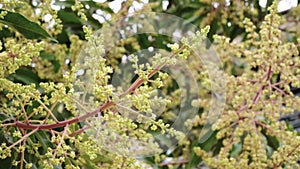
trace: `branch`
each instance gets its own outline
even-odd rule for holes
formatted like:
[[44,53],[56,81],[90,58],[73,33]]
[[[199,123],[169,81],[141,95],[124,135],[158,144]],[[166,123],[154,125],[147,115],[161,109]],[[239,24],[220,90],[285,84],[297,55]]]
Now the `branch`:
[[114,104],[112,101],[109,101],[105,103],[97,109],[91,112],[89,112],[81,116],[77,117],[67,120],[62,121],[54,124],[27,124],[21,121],[17,121],[15,122],[15,126],[21,128],[26,129],[30,129],[47,130],[62,127],[63,127],[70,124],[79,122],[80,121],[87,119],[87,118],[97,114],[97,113],[102,111],[108,108]]
[[57,154],[59,146],[60,147],[61,146],[65,136],[66,136],[66,135],[69,125],[67,124],[64,129],[63,134],[62,133],[61,139],[56,149],[55,150],[52,158],[55,158]]
[[86,125],[81,128],[75,131],[70,134],[69,133],[69,137],[72,137],[83,132],[85,130],[91,127],[88,125]]
[[[115,103],[110,100],[106,102],[97,109],[93,111],[77,117],[75,117],[71,119],[62,121],[58,121],[54,124],[32,124],[28,123],[28,124],[21,121],[16,121],[14,126],[17,127],[24,129],[44,130],[50,130],[56,128],[63,127],[77,122],[82,121],[110,107],[115,104]],[[146,79],[138,78],[125,92],[120,95],[119,96],[119,97],[123,97],[125,95],[135,91],[135,89],[142,85],[145,80]],[[150,78],[159,71],[162,67],[166,65],[166,63],[162,63],[158,65],[148,74],[148,78]],[[181,46],[181,48],[176,52],[172,53],[169,57],[170,58],[174,57],[175,55],[179,53],[184,49],[185,49],[185,46]],[[73,134],[72,132],[71,135],[84,131],[84,129],[77,131],[76,130]],[[50,115],[52,114],[48,112]]]
[[[252,100],[252,103],[250,107],[249,108],[251,109],[253,105],[257,104],[258,101],[261,95],[263,90],[264,90],[267,85],[262,85],[264,86],[261,86],[260,90],[256,92],[256,94]],[[266,74],[267,79],[265,80],[268,81],[269,81],[271,77],[272,69],[271,71],[271,66],[270,66],[263,78],[261,79],[264,79],[265,77]]]
[[[123,97],[125,95],[135,91],[135,89],[139,87],[141,85],[146,81],[146,79],[140,78],[138,78],[126,91],[119,95],[119,97]],[[148,79],[152,77],[155,74],[163,67],[167,64],[166,63],[162,63],[158,65],[147,75]],[[184,49],[185,49],[185,46],[182,46],[176,53],[172,53],[169,57],[170,58],[174,57],[175,55],[179,53]]]
[[13,144],[8,147],[8,149],[10,149],[23,141],[28,137],[37,131],[38,131],[38,128],[35,128],[35,129],[30,132],[31,133],[26,134],[19,140]]
[[[300,144],[297,144],[296,147],[295,147],[288,153],[286,157],[288,157],[292,155],[295,150],[296,152],[296,149],[300,147]],[[273,169],[277,169],[278,168],[282,166],[280,165],[282,165],[284,161],[282,161],[276,165],[274,165]]]

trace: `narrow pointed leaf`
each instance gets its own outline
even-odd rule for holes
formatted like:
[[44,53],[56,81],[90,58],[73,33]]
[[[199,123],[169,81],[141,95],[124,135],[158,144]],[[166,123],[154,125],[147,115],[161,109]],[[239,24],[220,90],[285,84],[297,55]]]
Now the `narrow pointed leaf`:
[[1,9],[0,8],[0,12],[4,11],[8,12],[7,13],[3,19],[1,17],[0,19],[0,23],[8,25],[8,26],[13,28],[23,35],[26,38],[30,39],[34,39],[49,38],[53,40],[54,40],[48,33],[47,31],[46,31],[38,24],[29,20],[22,15],[18,13],[8,11]]

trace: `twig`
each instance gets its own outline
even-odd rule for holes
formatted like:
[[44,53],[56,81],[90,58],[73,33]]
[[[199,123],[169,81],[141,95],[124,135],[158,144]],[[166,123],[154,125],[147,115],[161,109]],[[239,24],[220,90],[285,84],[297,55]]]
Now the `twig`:
[[[41,125],[33,124],[27,124],[21,121],[16,121],[14,126],[17,127],[24,129],[46,130],[50,130],[56,128],[63,127],[70,124],[79,122],[80,120],[84,120],[110,107],[116,104],[110,100],[109,100],[100,106],[100,107],[93,111],[80,116],[75,117],[71,119],[62,121],[58,121],[51,111],[40,101],[42,100],[37,99],[38,101],[46,110],[53,118],[56,122],[56,124],[39,124]],[[125,92],[120,95],[119,96],[119,97],[123,97],[125,95],[135,91],[135,89],[142,85],[145,80],[146,79],[138,78]],[[158,65],[148,74],[148,78],[150,78],[155,74],[164,66],[165,66],[165,63],[162,63]],[[173,57],[180,52],[186,47],[182,46],[177,52],[172,53],[169,57],[171,58]]]
[[[119,95],[119,97],[123,97],[125,95],[135,91],[137,87],[138,88],[141,85],[146,81],[146,79],[140,78],[138,78],[126,91]],[[147,75],[148,79],[152,77],[155,74],[164,66],[165,66],[166,63],[162,63],[158,65]],[[170,58],[174,57],[174,56],[182,51],[185,47],[186,46],[181,46],[181,47],[176,53],[172,53],[169,57]]]
[[[67,131],[69,126],[69,124],[67,124],[64,129],[63,133],[61,137],[61,139],[58,145],[56,146],[59,147],[61,146],[65,136],[66,136]],[[57,153],[57,147],[55,150],[52,158],[55,158]]]
[[56,123],[60,123],[59,122],[55,116],[49,108],[39,99],[36,100],[41,104],[39,105],[43,105],[42,106],[48,113],[49,114],[50,114],[52,118],[53,118]]
[[276,134],[273,129],[268,126],[265,124],[257,120],[255,120],[255,123],[260,126],[271,131],[272,133]]
[[8,149],[11,149],[12,148],[23,141],[28,137],[34,133],[39,130],[39,128],[35,128],[35,129],[30,132],[31,133],[26,134],[19,140],[13,144],[8,147]]
[[21,128],[26,129],[30,129],[47,130],[62,127],[67,125],[68,124],[76,123],[80,121],[80,120],[84,120],[91,116],[92,116],[106,109],[114,104],[112,101],[109,101],[105,103],[97,109],[91,112],[89,112],[81,116],[75,117],[71,119],[58,122],[59,123],[51,124],[43,124],[39,125],[33,124],[27,124],[21,121],[16,121],[16,122],[15,126]]
[[272,85],[272,89],[273,88],[281,93],[282,95],[287,96],[288,94],[284,91],[274,85]]
[[83,132],[85,130],[91,127],[88,125],[86,125],[81,128],[75,131],[70,134],[69,133],[69,137],[72,137]]
[[[23,142],[22,147],[23,145],[21,155],[20,165],[20,169],[23,169],[23,166],[25,154],[25,149],[26,139],[24,139]],[[26,136],[27,131],[25,129],[24,133]]]
[[4,124],[0,124],[1,127],[14,126],[17,124],[15,123],[8,123]]
[[25,117],[25,121],[27,124],[28,122],[29,124],[28,119],[27,113],[24,108],[25,106],[22,101],[15,92],[14,94],[19,101],[21,105],[21,109]]
[[[296,151],[297,148],[300,147],[300,144],[297,144],[295,148],[294,148],[288,153],[286,157],[287,157],[291,156],[294,151]],[[283,161],[281,161],[281,162],[274,166],[273,169],[275,169],[281,167],[281,166],[283,163]]]

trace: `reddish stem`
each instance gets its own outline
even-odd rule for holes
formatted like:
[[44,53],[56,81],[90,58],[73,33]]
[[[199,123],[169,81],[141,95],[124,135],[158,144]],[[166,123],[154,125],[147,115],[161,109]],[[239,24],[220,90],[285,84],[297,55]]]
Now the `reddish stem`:
[[[125,92],[119,95],[119,97],[123,97],[125,95],[135,91],[136,89],[137,88],[144,83],[147,79],[139,78],[125,91]],[[166,63],[162,63],[158,65],[148,74],[147,78],[149,79],[150,78],[159,71],[162,67],[166,65]],[[186,46],[182,46],[178,51],[177,53],[172,53],[169,57],[170,58],[174,57],[176,54],[182,51],[185,47]]]
[[[256,92],[256,94],[253,99],[252,101],[252,105],[250,106],[250,110],[251,109],[253,105],[257,104],[258,101],[262,92],[267,86],[268,85],[263,85],[260,89],[260,90]],[[271,77],[272,70],[271,69],[271,65],[268,70],[267,71],[267,72],[263,77],[262,79],[266,78],[265,77],[266,74],[267,79],[265,80],[268,81],[269,81]]]
[[[286,157],[288,157],[292,155],[295,150],[296,152],[296,150],[300,145],[300,144],[297,144],[296,147],[293,148],[292,151],[289,152]],[[278,168],[282,166],[280,165],[282,165],[284,161],[281,161],[281,162],[273,167],[273,169],[277,169]]]
[[[114,104],[110,99],[102,105],[97,109],[91,112],[89,112],[81,116],[75,117],[71,119],[58,122],[54,124],[28,124],[21,121],[16,121],[14,126],[24,129],[28,129],[43,130],[50,130],[56,128],[63,127],[70,124],[79,122],[80,121],[87,119],[87,118],[97,114],[97,113],[101,112],[106,109],[113,105]],[[136,89],[144,83],[146,79],[138,78],[126,91],[119,96],[119,97],[123,97],[125,95],[135,91]],[[148,74],[148,78],[150,78],[156,73],[164,66],[166,65],[166,63],[162,63],[158,65]],[[182,46],[178,51],[178,53],[184,49],[185,47],[186,46]],[[170,58],[174,57],[177,53],[171,53],[173,54],[169,56]],[[79,130],[78,133],[82,132],[84,129],[83,130]]]
[[81,116],[72,118],[72,119],[67,120],[63,121],[53,124],[27,124],[20,121],[16,121],[15,126],[21,128],[26,129],[30,129],[47,130],[62,127],[67,126],[65,125],[70,124],[78,122],[86,119],[91,116],[96,115],[97,113],[102,111],[113,105],[113,102],[111,101],[109,101],[105,103],[97,109],[91,112],[89,112]]
[[68,135],[71,137],[72,137],[83,132],[85,130],[91,127],[88,125],[86,125],[81,128],[75,131]]
[[[87,118],[97,114],[97,113],[101,112],[106,109],[113,105],[114,104],[110,99],[102,105],[97,109],[91,112],[89,112],[81,116],[72,118],[73,119],[66,120],[52,124],[28,124],[21,121],[16,121],[14,126],[25,129],[29,129],[46,130],[50,130],[56,128],[63,127],[70,124],[85,120]],[[145,80],[146,79],[138,78],[126,91],[119,96],[119,97],[123,97],[125,95],[135,91]],[[150,78],[162,68],[167,63],[162,63],[158,65],[148,74],[148,78]],[[174,57],[177,53],[173,53],[168,57],[170,58]],[[185,46],[183,46],[178,50],[179,52],[185,48]]]

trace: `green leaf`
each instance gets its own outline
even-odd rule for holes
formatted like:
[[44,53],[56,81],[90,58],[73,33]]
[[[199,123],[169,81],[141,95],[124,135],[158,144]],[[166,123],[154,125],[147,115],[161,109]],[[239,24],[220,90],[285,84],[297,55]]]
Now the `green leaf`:
[[210,41],[213,42],[213,38],[212,38],[215,33],[216,35],[217,29],[218,31],[219,24],[220,22],[218,18],[216,18],[212,21],[210,30],[207,36]]
[[[206,137],[205,135],[209,136],[205,141],[205,142],[199,144],[198,146],[199,146],[204,150],[208,152],[209,151],[211,151],[212,147],[217,144],[218,141],[216,137],[217,133],[217,131],[213,131],[213,133],[208,132],[202,137]],[[200,138],[199,141],[201,140]]]
[[[207,132],[203,137],[203,138],[199,138],[198,140],[194,141],[191,148],[191,152],[192,152],[190,157],[189,162],[186,167],[186,169],[190,169],[195,168],[195,166],[199,164],[202,160],[202,158],[197,156],[193,150],[193,149],[195,146],[199,146],[204,150],[207,152],[211,151],[214,146],[218,143],[218,140],[216,138],[217,131],[211,131],[214,133]],[[202,142],[204,137],[206,141]]]
[[70,1],[58,1],[54,2],[54,6],[55,5],[66,7],[71,8],[71,6],[75,4],[75,3],[76,2],[72,1],[68,0]]
[[82,154],[79,158],[78,160],[81,166],[82,164],[83,168],[89,168],[94,169],[99,168],[95,165],[103,162],[106,163],[112,163],[113,161],[107,157],[103,155],[97,154],[97,158],[96,158],[92,160],[90,158],[87,154]]
[[62,10],[60,10],[59,12],[58,10],[58,15],[60,19],[61,19],[64,24],[82,24],[81,20],[75,13]]
[[53,69],[54,73],[57,73],[58,72],[61,65],[60,65],[59,61],[54,58],[56,57],[55,54],[51,53],[47,53],[43,51],[40,53],[41,58],[51,61],[53,65]]
[[196,155],[193,149],[194,149],[194,147],[198,146],[198,140],[197,140],[193,142],[191,148],[191,153],[188,164],[187,164],[185,168],[188,169],[192,169],[196,167],[194,166],[197,166],[202,160],[202,158]]
[[275,136],[266,136],[267,140],[269,146],[276,150],[279,146],[279,142]]
[[55,54],[51,53],[47,53],[44,51],[43,50],[40,54],[40,57],[47,60],[55,60]]
[[142,161],[147,164],[152,165],[150,166],[154,169],[156,169],[160,168],[156,162],[155,161],[153,156],[147,156],[149,157],[144,157],[136,158],[140,161]]
[[8,12],[7,13],[3,19],[0,18],[0,23],[5,24],[11,27],[12,27],[20,33],[26,38],[31,39],[36,39],[47,38],[51,39],[55,41],[48,33],[47,31],[46,31],[38,24],[29,20],[22,15],[18,13],[8,11],[1,9],[0,8],[0,12],[4,11]]
[[57,35],[56,39],[57,37],[57,41],[61,44],[70,44],[69,37],[67,32],[64,28],[61,33],[58,35]]
[[39,131],[35,133],[36,138],[38,139],[40,144],[42,145],[43,149],[42,153],[46,153],[48,148],[48,147],[52,147],[52,146],[49,136],[44,132],[46,131]]
[[22,82],[26,84],[30,84],[35,83],[37,86],[40,81],[40,79],[36,73],[29,69],[23,68],[21,68],[17,70],[16,73],[10,75],[10,78],[12,78],[17,81]]
[[242,144],[240,143],[236,144],[235,145],[234,143],[233,148],[230,154],[231,157],[234,157],[242,152]]
[[[8,157],[4,159],[0,159],[0,166],[5,166],[6,169],[11,169],[12,167],[12,162],[14,159],[14,154],[13,152],[11,157]],[[1,130],[0,133],[0,144],[5,143],[8,145],[8,142],[6,138],[3,130]]]
[[1,31],[0,29],[0,36],[1,40],[3,38],[5,38],[13,36],[13,33],[8,30],[10,29],[3,27]]
[[267,145],[266,144],[266,148],[267,152],[266,150],[268,158],[271,158],[273,154],[274,150],[273,148]]

